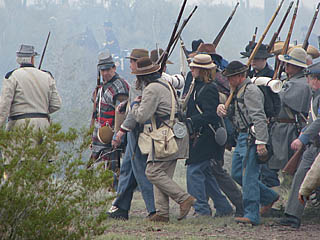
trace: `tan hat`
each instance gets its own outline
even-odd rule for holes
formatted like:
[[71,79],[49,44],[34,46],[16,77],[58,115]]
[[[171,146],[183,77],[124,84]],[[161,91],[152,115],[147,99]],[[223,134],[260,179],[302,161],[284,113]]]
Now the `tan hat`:
[[216,67],[216,66],[213,62],[210,56],[211,55],[205,54],[199,54],[195,56],[189,66],[192,67],[196,67],[206,69],[211,69]]
[[136,71],[133,71],[132,74],[139,75],[147,75],[156,72],[160,70],[160,65],[156,64],[153,63],[149,57],[143,57],[139,59],[138,58]]
[[99,141],[104,144],[109,144],[111,141],[114,133],[113,132],[112,128],[108,125],[107,125],[105,126],[104,126],[98,129],[98,131],[97,136]]
[[[161,48],[157,49],[155,49],[150,52],[150,58],[154,64],[155,63],[158,61],[160,55],[161,56],[163,54],[164,50]],[[169,60],[167,60],[166,63],[168,64],[172,64],[174,63]]]
[[299,67],[306,68],[307,66],[306,61],[307,57],[307,53],[303,48],[299,47],[295,47],[287,54],[289,55],[279,55],[278,58],[281,61],[286,62]]
[[[278,41],[277,43],[276,41],[270,53],[274,53],[272,54],[277,55],[281,54],[282,49],[284,45],[284,41]],[[289,44],[288,51],[288,53],[293,46],[292,44]]]
[[142,57],[149,57],[149,53],[148,50],[144,49],[133,49],[131,52],[130,56],[125,58],[130,59],[137,60]]
[[[307,54],[311,56],[314,59],[318,58],[320,55],[320,54],[319,50],[315,47],[311,45],[308,45],[307,52]],[[303,44],[298,44],[288,51],[288,53],[294,48],[300,47],[301,49],[302,45]]]

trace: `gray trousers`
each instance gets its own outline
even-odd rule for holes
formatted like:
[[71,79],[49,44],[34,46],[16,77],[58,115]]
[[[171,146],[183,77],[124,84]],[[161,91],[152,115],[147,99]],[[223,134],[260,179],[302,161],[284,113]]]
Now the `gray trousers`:
[[314,145],[310,145],[305,151],[303,154],[301,162],[294,176],[293,181],[291,187],[289,198],[286,206],[285,213],[292,215],[300,219],[301,219],[304,210],[305,204],[301,204],[298,199],[298,195],[300,187],[306,175],[306,174],[311,167],[320,150],[320,148],[315,147]]
[[190,195],[181,188],[177,183],[173,181],[173,177],[177,161],[178,160],[172,160],[170,161],[163,161],[149,162],[147,163],[146,172],[145,172],[148,179],[154,186],[155,201],[157,210],[157,214],[164,217],[169,217],[169,197],[175,201],[176,203],[180,204],[187,199]]
[[218,184],[220,188],[225,194],[231,202],[236,208],[237,213],[238,212],[242,212],[244,211],[242,193],[232,178],[223,168],[220,163],[213,159],[209,161],[211,161],[212,171],[213,174],[216,179]]

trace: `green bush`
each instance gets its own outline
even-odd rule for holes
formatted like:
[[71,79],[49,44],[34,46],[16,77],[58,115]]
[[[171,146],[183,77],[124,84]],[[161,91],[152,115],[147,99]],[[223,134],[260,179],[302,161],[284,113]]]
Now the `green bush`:
[[[52,124],[49,129],[43,132],[34,130],[26,124],[9,132],[0,129],[0,146],[3,156],[0,162],[1,167],[0,204],[0,239],[90,239],[93,235],[101,234],[104,229],[101,223],[104,218],[107,204],[111,199],[106,190],[112,185],[112,173],[108,171],[101,165],[90,170],[86,169],[86,157],[91,138],[91,131],[84,129],[80,130],[70,129],[67,133],[62,132],[60,124]],[[8,175],[7,181],[2,177],[5,170]],[[10,158],[10,163],[6,162]]]

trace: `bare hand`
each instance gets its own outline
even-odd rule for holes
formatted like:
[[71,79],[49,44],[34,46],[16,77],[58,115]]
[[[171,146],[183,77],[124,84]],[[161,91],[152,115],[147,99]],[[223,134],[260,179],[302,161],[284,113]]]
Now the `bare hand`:
[[302,140],[296,139],[291,143],[291,147],[293,151],[294,149],[296,151],[303,147],[303,143],[300,141]]
[[137,96],[134,100],[136,102],[141,102],[141,98],[143,98],[141,96]]
[[223,117],[227,115],[227,111],[224,104],[219,104],[217,108],[217,112],[218,116]]
[[268,152],[266,148],[266,145],[264,144],[258,144],[257,147],[257,152],[259,156],[265,156]]
[[115,140],[112,140],[112,146],[114,149],[118,147],[121,143],[121,139],[122,137],[125,133],[121,131],[118,131],[116,135]]
[[301,204],[305,204],[307,202],[304,200],[309,200],[309,197],[304,196],[299,193],[299,194],[298,198]]
[[124,104],[127,104],[127,101],[124,101],[122,102],[118,105],[116,109],[117,113],[123,113],[119,110],[121,110],[122,107],[123,109]]

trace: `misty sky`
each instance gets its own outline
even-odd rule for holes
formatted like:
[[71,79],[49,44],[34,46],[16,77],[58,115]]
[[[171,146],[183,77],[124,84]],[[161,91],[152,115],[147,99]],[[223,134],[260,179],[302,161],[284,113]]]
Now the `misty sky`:
[[[316,5],[318,1],[316,0],[304,0],[300,1],[300,3],[307,7],[311,8],[315,8]],[[251,6],[258,7],[264,7],[264,1],[269,1],[267,0],[249,0],[249,4],[250,2]],[[234,5],[237,1],[238,0],[208,0],[207,1],[207,2],[218,3],[225,3],[223,2]],[[197,4],[202,2],[206,0],[188,0],[188,3],[191,4],[197,3]],[[181,1],[179,0],[174,0],[177,1]],[[280,2],[280,0],[277,1]],[[243,0],[245,1],[247,0]],[[288,1],[290,0],[286,0]]]

